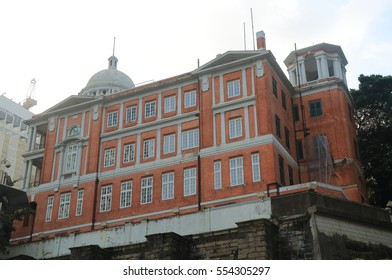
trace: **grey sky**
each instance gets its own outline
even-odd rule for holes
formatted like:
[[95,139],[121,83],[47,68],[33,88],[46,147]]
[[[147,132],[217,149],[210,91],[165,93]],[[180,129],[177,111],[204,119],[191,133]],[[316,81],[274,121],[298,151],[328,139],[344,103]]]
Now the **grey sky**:
[[385,0],[336,0],[330,1],[292,0],[267,0],[177,1],[173,0],[159,1],[127,1],[123,0],[97,1],[84,0],[52,1],[39,0],[1,1],[0,6],[1,43],[0,48],[0,94],[6,92],[7,97],[19,103],[26,97],[31,79],[35,78],[37,82],[34,98],[40,103],[32,111],[38,114],[82,89],[93,74],[107,67],[107,59],[112,53],[113,37],[116,37],[116,55],[119,60],[118,69],[130,76],[135,84],[150,80],[157,80],[195,70],[199,58],[202,65],[227,50],[244,50],[244,22],[246,27],[246,49],[253,49],[250,9],[252,8],[255,32],[262,30],[266,33],[267,49],[271,50],[285,73],[283,61],[294,48],[294,43],[300,48],[323,42],[340,45],[348,59],[347,72],[349,88],[358,88],[357,78],[361,74],[376,74],[389,75],[392,63],[392,2]]

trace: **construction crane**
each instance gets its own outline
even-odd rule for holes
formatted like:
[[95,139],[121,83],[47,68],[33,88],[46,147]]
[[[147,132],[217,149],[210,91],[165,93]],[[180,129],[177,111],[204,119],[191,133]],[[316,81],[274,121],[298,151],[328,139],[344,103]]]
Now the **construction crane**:
[[36,105],[37,105],[37,101],[33,99],[35,90],[36,82],[35,78],[33,78],[30,83],[26,97],[22,104],[22,105],[25,109],[29,109]]

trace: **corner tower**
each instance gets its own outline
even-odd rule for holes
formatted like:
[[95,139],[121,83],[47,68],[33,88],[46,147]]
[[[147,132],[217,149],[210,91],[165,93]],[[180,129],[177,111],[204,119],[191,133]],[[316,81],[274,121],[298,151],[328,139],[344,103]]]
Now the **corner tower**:
[[361,170],[361,165],[357,145],[357,141],[353,111],[354,103],[347,86],[345,66],[348,62],[340,46],[324,43],[290,52],[284,62],[287,67],[290,81],[297,91],[293,99],[293,114],[295,124],[297,156],[300,167],[301,182],[317,181],[342,188],[349,199],[358,202],[366,202],[367,198],[366,189]]

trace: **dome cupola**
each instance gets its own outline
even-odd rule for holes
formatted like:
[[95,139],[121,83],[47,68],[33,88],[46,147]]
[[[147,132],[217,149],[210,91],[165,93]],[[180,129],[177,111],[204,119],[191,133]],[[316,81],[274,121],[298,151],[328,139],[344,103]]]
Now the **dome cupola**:
[[117,92],[135,87],[135,86],[131,78],[121,71],[117,70],[118,59],[113,55],[108,58],[108,68],[100,71],[94,74],[89,80],[87,84],[81,91],[79,95],[95,96],[106,95],[110,95]]

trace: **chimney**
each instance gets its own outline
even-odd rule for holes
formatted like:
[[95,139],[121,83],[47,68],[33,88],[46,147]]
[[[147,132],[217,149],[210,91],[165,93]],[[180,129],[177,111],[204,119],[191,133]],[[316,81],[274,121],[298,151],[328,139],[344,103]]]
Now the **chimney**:
[[256,33],[257,45],[257,49],[266,49],[265,33],[262,31],[260,31]]

